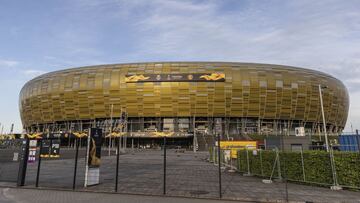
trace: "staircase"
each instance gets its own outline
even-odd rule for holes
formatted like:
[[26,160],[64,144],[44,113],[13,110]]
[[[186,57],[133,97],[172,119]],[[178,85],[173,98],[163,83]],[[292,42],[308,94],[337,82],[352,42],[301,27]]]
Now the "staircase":
[[215,141],[215,137],[212,135],[205,134],[201,133],[200,133],[198,134],[197,135],[198,147],[199,151],[207,151],[209,147],[212,147],[214,145]]

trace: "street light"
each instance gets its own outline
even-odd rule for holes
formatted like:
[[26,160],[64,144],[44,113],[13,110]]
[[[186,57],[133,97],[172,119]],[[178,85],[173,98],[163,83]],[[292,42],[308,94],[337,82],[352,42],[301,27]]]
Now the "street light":
[[323,124],[323,128],[325,136],[326,150],[328,153],[329,151],[329,147],[327,134],[326,125],[324,111],[323,102],[322,93],[322,89],[326,89],[328,87],[326,86],[321,86],[321,84],[318,85],[319,91],[320,101],[322,114]]

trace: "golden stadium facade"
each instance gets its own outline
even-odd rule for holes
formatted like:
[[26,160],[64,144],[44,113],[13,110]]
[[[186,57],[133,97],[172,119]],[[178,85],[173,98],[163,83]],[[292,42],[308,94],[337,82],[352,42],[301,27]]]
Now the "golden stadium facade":
[[328,87],[323,92],[326,127],[329,133],[338,133],[342,131],[347,119],[349,104],[348,92],[342,82],[327,74],[314,70],[278,65],[247,63],[217,62],[154,62],[150,63],[139,63],[104,65],[75,68],[52,72],[37,77],[25,84],[20,93],[20,111],[24,129],[28,132],[61,131],[80,131],[89,127],[101,127],[107,132],[110,127],[113,133],[122,122],[120,118],[122,111],[127,113],[127,127],[126,131],[129,136],[149,136],[153,135],[190,136],[195,132],[206,134],[213,134],[215,127],[215,121],[222,121],[221,131],[225,135],[230,136],[245,135],[250,133],[263,134],[274,134],[284,132],[293,135],[295,127],[305,127],[306,132],[315,133],[322,129],[322,123],[319,89],[319,85]]

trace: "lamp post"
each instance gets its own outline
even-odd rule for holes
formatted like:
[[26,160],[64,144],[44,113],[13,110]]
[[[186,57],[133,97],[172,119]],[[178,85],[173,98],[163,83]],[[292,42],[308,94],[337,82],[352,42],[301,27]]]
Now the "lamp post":
[[323,124],[323,128],[325,136],[326,147],[326,151],[329,152],[330,157],[331,167],[333,178],[333,185],[331,186],[331,190],[341,190],[342,188],[338,183],[336,170],[334,160],[333,149],[329,150],[329,147],[327,134],[325,118],[323,105],[322,90],[327,88],[327,86],[321,86],[319,83],[318,88],[319,86],[319,91],[321,107],[322,112]]
[[321,86],[319,83],[318,87],[319,89],[319,93],[321,108],[322,113],[323,127],[325,137],[326,149],[327,152],[329,152],[329,147],[327,133],[325,118],[324,111],[323,103],[322,92],[323,87],[324,89],[328,87],[326,86]]

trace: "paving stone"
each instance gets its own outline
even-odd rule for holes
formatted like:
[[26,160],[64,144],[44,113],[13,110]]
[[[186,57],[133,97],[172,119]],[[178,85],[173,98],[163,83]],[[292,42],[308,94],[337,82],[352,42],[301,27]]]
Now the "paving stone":
[[[206,161],[208,153],[202,152],[194,153],[188,151],[180,155],[169,149],[167,153],[166,184],[166,195],[171,196],[200,197],[207,198],[219,198],[218,175],[218,167]],[[129,193],[159,195],[163,195],[163,159],[162,152],[157,150],[147,150],[134,153],[120,155],[119,166],[118,193]],[[239,173],[231,173],[222,171],[222,195],[224,199],[280,202],[285,201],[286,193],[285,184],[280,182],[274,182],[270,184],[263,183],[261,178],[255,177],[247,177],[243,176]],[[309,186],[292,183],[288,183],[288,196],[290,201],[297,202],[356,202],[360,203],[360,192],[344,190],[340,191],[333,191],[328,188]],[[74,159],[61,159],[59,160],[43,160],[41,168],[39,185],[44,188],[48,187],[53,188],[72,189]],[[85,166],[85,159],[81,157],[78,163],[78,168],[76,189],[88,191],[101,191],[110,192],[114,191],[115,183],[116,156],[108,156],[104,155],[101,160],[100,175],[100,184],[95,186],[84,188]],[[28,167],[26,183],[27,187],[34,187],[35,181],[37,164],[33,164]]]

